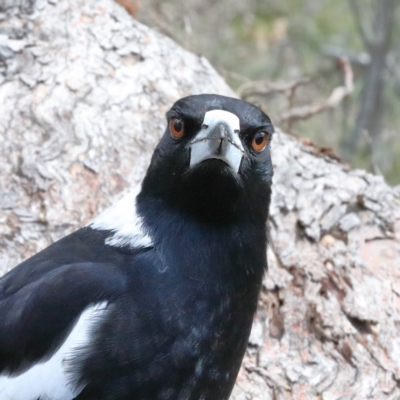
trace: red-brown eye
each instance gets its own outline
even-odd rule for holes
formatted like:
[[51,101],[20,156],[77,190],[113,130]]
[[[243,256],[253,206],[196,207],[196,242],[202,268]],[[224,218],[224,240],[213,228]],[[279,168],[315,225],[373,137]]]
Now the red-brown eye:
[[174,138],[178,139],[182,137],[184,133],[184,125],[183,121],[179,118],[171,118],[170,122],[169,123],[169,127],[171,134]]
[[264,131],[259,131],[261,132],[257,132],[253,138],[252,143],[252,145],[253,149],[259,152],[263,150],[266,146],[268,144],[269,138],[270,137],[269,133]]

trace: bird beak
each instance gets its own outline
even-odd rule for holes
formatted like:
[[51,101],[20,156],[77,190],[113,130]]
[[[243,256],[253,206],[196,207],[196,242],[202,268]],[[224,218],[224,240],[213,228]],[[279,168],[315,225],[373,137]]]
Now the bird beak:
[[208,159],[216,159],[221,160],[231,167],[234,172],[238,173],[242,159],[244,155],[244,150],[239,136],[240,130],[240,123],[239,119],[235,114],[222,110],[213,110],[206,113],[202,124],[202,128],[190,143],[191,154],[190,155],[190,168]]

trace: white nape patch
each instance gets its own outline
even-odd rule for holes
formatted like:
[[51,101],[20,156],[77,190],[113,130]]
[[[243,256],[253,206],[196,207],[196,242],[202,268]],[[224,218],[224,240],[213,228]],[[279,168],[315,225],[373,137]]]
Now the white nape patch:
[[[238,173],[244,152],[244,148],[239,136],[240,130],[240,119],[234,114],[224,110],[212,110],[205,113],[204,119],[202,123],[202,128],[200,131],[191,142],[191,152],[190,165],[191,167],[198,164],[207,159],[220,159],[227,163],[237,173]],[[227,135],[228,143],[225,151],[221,154],[217,153],[218,143],[214,140],[210,140],[213,131],[217,124],[222,122],[228,126],[228,132],[224,133]]]
[[100,230],[110,230],[114,232],[112,236],[108,237],[105,241],[105,244],[112,246],[121,247],[128,246],[132,248],[143,247],[151,247],[153,244],[151,238],[144,230],[142,226],[142,218],[137,214],[136,207],[136,198],[141,190],[141,183],[138,186],[111,207],[107,209],[87,225],[88,226],[93,229]]
[[77,386],[78,376],[74,375],[74,371],[71,371],[71,363],[76,356],[81,356],[80,351],[84,351],[91,342],[91,334],[104,319],[107,309],[107,302],[102,302],[89,307],[83,311],[74,327],[69,335],[61,346],[51,358],[44,362],[39,362],[26,371],[17,376],[0,375],[0,400],[34,400],[41,399],[64,400],[72,400],[81,392],[84,386]]

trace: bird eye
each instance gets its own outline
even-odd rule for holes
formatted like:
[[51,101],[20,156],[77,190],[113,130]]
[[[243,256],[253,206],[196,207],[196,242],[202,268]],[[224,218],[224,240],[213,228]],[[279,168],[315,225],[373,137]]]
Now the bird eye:
[[179,118],[171,118],[170,122],[169,123],[169,127],[171,134],[174,138],[178,139],[182,137],[184,133],[184,125],[183,121]]
[[265,148],[268,143],[269,137],[270,137],[269,133],[264,131],[259,131],[261,132],[257,132],[253,138],[252,143],[252,145],[253,149],[259,152],[261,151]]

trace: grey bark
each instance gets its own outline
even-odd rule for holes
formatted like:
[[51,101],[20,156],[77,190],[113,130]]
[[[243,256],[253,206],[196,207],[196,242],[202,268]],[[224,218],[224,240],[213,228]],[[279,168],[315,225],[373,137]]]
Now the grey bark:
[[[164,113],[176,99],[189,94],[207,92],[234,95],[205,59],[187,52],[168,39],[133,20],[121,7],[109,0],[29,1],[0,1],[0,259],[1,272],[5,272],[21,261],[90,220],[96,214],[118,198],[142,177],[154,147],[165,127]],[[278,131],[273,140],[273,157],[275,172],[270,224],[269,270],[265,277],[263,290],[248,349],[232,398],[236,400],[303,399],[398,399],[400,374],[400,191],[387,186],[382,178],[349,168],[328,157],[320,150]]]

